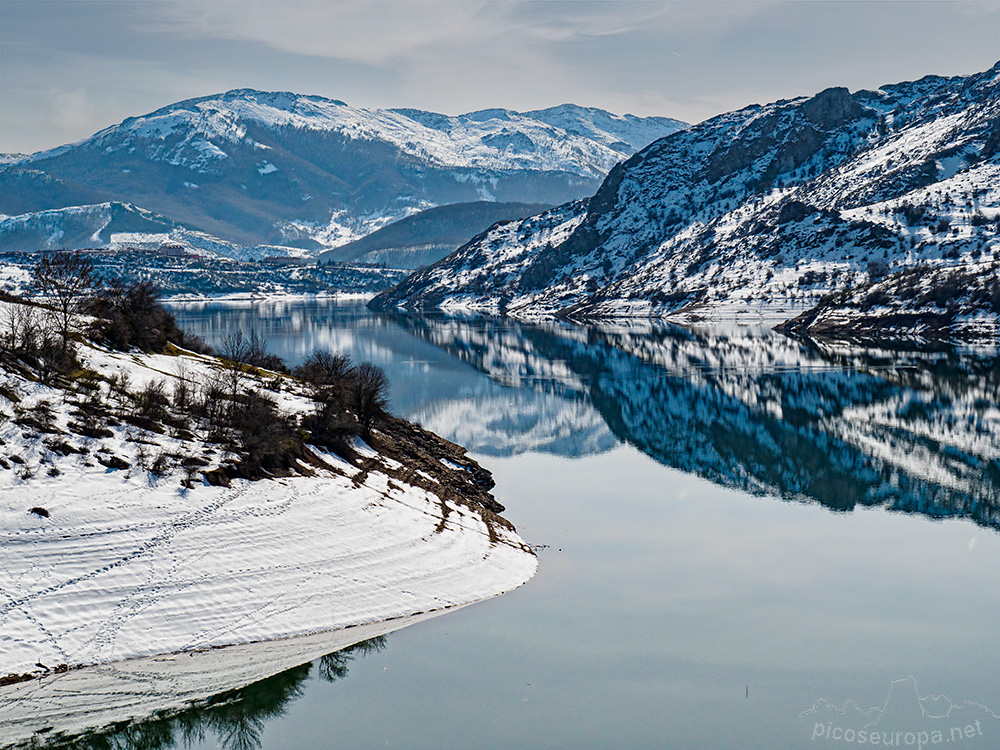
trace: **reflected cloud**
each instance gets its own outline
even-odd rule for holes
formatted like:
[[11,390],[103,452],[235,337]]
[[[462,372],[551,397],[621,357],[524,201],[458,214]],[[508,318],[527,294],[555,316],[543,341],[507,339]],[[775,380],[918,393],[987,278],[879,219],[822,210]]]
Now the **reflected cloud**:
[[618,444],[618,439],[611,433],[602,417],[587,403],[567,400],[546,394],[519,390],[501,395],[464,398],[437,402],[409,415],[425,428],[442,435],[475,453],[491,456],[512,456],[530,452],[547,453],[575,458],[609,451]]

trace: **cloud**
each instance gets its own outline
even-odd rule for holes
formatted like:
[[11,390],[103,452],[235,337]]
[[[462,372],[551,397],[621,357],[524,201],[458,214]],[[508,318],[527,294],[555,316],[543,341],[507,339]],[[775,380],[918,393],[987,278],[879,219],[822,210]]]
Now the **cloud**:
[[475,2],[385,2],[378,0],[367,2],[328,2],[252,0],[248,2],[161,2],[146,8],[146,19],[138,30],[207,38],[224,38],[258,42],[271,48],[292,54],[354,60],[370,64],[386,64],[421,47],[436,44],[452,45],[456,40],[486,39],[496,32],[487,4]]
[[482,44],[503,43],[511,51],[532,46],[533,42],[566,43],[653,29],[669,35],[721,33],[780,2],[660,2],[644,0],[581,1],[525,0],[482,2],[467,0],[370,0],[366,2],[316,2],[312,0],[254,0],[244,2],[167,0],[145,7],[145,20],[136,26],[138,31],[255,41],[289,53],[355,60],[372,64],[385,64],[422,49],[482,48]]
[[57,130],[68,133],[85,132],[92,127],[94,123],[98,121],[98,114],[92,98],[84,87],[70,90],[49,89],[46,98],[47,102],[46,115]]
[[[605,107],[622,101],[621,109],[640,114],[661,114],[700,120],[706,111],[690,100],[681,113],[659,107],[685,97],[667,95],[665,84],[691,85],[662,78],[674,69],[663,60],[677,61],[691,35],[716,39],[774,7],[775,2],[703,2],[526,0],[497,2],[403,0],[359,2],[313,2],[308,0],[198,3],[170,0],[141,7],[141,17],[133,23],[136,33],[163,35],[184,40],[233,41],[255,44],[273,54],[326,60],[332,66],[329,89],[314,91],[368,106],[410,106],[456,113],[478,108],[504,106],[521,109],[550,106],[567,101]],[[349,63],[365,66],[396,82],[391,91],[351,91],[336,67]],[[649,82],[650,70],[657,71],[657,79]]]
[[932,73],[954,75],[986,69],[999,58],[997,2],[982,0],[961,3],[935,0],[726,0],[669,2],[658,0],[507,0],[501,3],[476,0],[353,0],[349,2],[318,2],[311,0],[131,0],[41,3],[0,0],[0,125],[1,149],[27,150],[79,139],[111,123],[184,99],[242,87],[287,90],[339,98],[359,107],[417,107],[453,114],[488,107],[532,109],[568,102],[642,115],[665,115],[693,122],[747,104],[814,93],[829,86],[870,87]]

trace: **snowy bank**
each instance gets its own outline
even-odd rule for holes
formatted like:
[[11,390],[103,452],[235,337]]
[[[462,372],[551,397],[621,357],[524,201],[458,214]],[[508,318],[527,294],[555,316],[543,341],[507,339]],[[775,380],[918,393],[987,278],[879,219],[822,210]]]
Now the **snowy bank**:
[[[375,471],[357,488],[347,477],[295,477],[263,481],[233,480],[231,487],[202,487],[181,492],[175,483],[150,482],[145,475],[96,468],[4,491],[0,519],[0,569],[3,573],[0,625],[0,672],[37,671],[36,665],[87,664],[330,630],[476,601],[516,587],[532,576],[536,562],[511,533],[494,545],[481,519],[463,508],[454,509],[442,531],[438,499],[421,490],[396,484]],[[42,505],[50,518],[38,518],[27,510]]]
[[[196,421],[183,428],[154,424],[149,428],[92,409],[136,398],[157,382],[168,395],[182,384],[191,391],[225,374],[218,359],[176,350],[160,355],[115,352],[92,345],[78,347],[82,368],[58,383],[43,386],[22,367],[0,368],[0,674],[44,673],[65,664],[70,667],[323,632],[452,607],[497,595],[529,580],[537,560],[497,511],[503,509],[488,496],[489,474],[465,457],[462,449],[395,418],[386,417],[364,442],[357,439],[342,454],[301,444],[286,469],[254,482],[233,473],[233,455],[208,438]],[[304,415],[315,407],[300,382],[258,369],[242,375],[287,414]]]

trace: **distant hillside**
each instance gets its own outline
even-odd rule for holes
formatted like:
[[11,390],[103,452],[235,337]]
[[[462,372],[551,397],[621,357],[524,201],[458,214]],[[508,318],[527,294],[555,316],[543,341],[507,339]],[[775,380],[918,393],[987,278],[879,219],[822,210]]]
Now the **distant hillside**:
[[495,228],[436,266],[422,270],[372,303],[384,307],[480,310],[529,317],[609,318],[634,316],[727,317],[740,314],[786,319],[811,306],[829,292],[869,283],[894,271],[915,266],[960,266],[1000,255],[1000,64],[987,72],[965,77],[934,77],[853,93],[837,87],[810,97],[752,106],[719,116],[659,140],[615,168],[592,198],[558,207],[545,214]]
[[552,206],[542,204],[502,203],[480,201],[436,207],[402,219],[357,240],[320,255],[319,262],[353,262],[383,264],[393,268],[416,268],[436,262],[499,221],[517,220],[546,210]]
[[366,110],[321,97],[243,89],[176,103],[146,115],[128,119],[78,143],[0,163],[0,214],[11,216],[73,206],[117,202],[140,206],[185,227],[240,245],[285,245],[316,252],[342,245],[401,218],[435,206],[476,201],[520,201],[552,205],[591,194],[614,165],[634,152],[636,147],[685,126],[667,118],[624,117],[567,105],[534,116],[506,110],[489,110],[453,117],[416,110]]
[[255,244],[244,245],[227,241],[203,232],[193,231],[166,218],[130,204],[108,202],[98,204],[71,206],[0,218],[0,252],[32,252],[46,250],[104,248],[119,250],[132,248],[155,249],[164,244],[174,244],[198,253],[243,260],[257,260],[267,257],[297,257],[306,255],[307,251],[296,247]]
[[0,219],[0,245],[5,251],[18,252],[58,249],[75,249],[107,246],[111,241],[112,235],[122,233],[166,234],[177,228],[176,224],[165,218],[128,204],[110,202],[93,205],[72,206],[67,208],[48,210]]

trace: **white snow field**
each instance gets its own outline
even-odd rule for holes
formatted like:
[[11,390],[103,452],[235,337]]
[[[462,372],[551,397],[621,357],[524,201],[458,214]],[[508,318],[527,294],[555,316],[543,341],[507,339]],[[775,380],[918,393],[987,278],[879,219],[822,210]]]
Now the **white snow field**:
[[[459,507],[453,510],[443,531],[434,533],[440,519],[439,501],[422,491],[389,483],[386,476],[372,472],[358,489],[345,477],[298,477],[260,481],[234,480],[231,487],[201,487],[181,493],[173,482],[166,486],[148,482],[145,476],[99,470],[47,480],[33,486],[5,489],[0,510],[0,569],[3,577],[0,605],[0,672],[36,672],[36,665],[85,664],[317,632],[476,601],[521,585],[534,573],[536,561],[513,536],[493,545],[480,518]],[[50,518],[38,518],[27,512],[33,505],[47,508]]]

